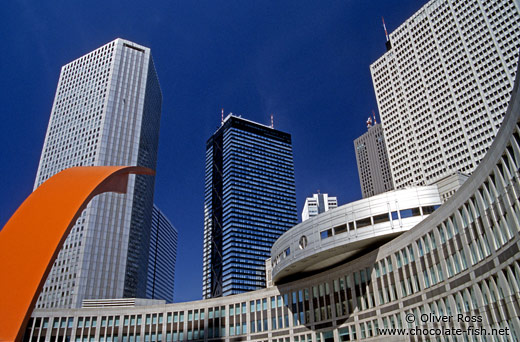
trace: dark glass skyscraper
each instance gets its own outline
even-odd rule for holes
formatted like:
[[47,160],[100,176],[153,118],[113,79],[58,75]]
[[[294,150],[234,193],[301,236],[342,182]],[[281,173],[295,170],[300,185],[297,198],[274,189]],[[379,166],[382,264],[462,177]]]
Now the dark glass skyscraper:
[[230,115],[223,122],[221,126],[207,142],[206,147],[204,235],[203,298],[224,296],[254,290],[265,287],[265,261],[270,255],[270,248],[279,236],[297,223],[297,216],[291,136],[273,128]]
[[174,292],[174,279],[175,267],[178,243],[178,231],[160,209],[154,203],[152,214],[150,237],[150,243],[148,265],[148,279],[146,291],[146,298],[155,299],[163,299],[170,303],[173,302]]

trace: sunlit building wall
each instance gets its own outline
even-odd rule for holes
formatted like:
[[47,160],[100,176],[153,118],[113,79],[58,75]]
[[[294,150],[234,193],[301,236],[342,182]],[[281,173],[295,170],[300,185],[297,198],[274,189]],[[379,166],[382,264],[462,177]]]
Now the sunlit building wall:
[[388,152],[391,172],[395,188],[400,188],[410,185],[430,184],[448,175],[458,172],[470,174],[482,159],[496,135],[505,114],[514,80],[520,45],[520,3],[513,0],[478,1],[431,0],[390,34],[391,49],[373,63],[370,68]]
[[[63,169],[75,166],[138,165],[155,169],[156,163],[162,96],[149,48],[121,39],[117,39],[67,64],[62,67],[35,182],[35,188]],[[65,242],[46,281],[36,307],[79,307],[83,299],[132,297],[146,297],[148,249],[153,201],[154,177],[130,175],[126,194],[103,194],[94,198],[78,219]]]
[[328,194],[317,193],[319,194],[313,194],[313,197],[307,197],[305,201],[304,207],[302,211],[302,222],[321,213],[328,211],[330,209],[335,209],[338,205],[337,197],[328,196]]

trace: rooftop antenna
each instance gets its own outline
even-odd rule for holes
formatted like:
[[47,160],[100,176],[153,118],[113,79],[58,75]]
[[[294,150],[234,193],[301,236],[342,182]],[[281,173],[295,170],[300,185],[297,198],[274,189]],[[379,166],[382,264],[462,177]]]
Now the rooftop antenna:
[[223,125],[224,119],[224,110],[225,109],[221,108],[221,125]]
[[376,111],[372,110],[373,120],[374,125],[377,123],[376,120],[375,112]]
[[369,116],[366,122],[367,126],[367,128],[370,128],[372,125],[372,118]]
[[270,126],[273,130],[274,128],[274,117],[272,113],[271,114],[271,126]]
[[386,27],[384,20],[384,17],[382,17],[382,21],[385,33],[386,39],[386,41],[389,41],[389,38]]
[[390,42],[386,27],[384,20],[384,17],[382,17],[382,20],[385,33],[386,38],[385,47],[386,45],[386,49],[388,52],[391,48],[391,42]]

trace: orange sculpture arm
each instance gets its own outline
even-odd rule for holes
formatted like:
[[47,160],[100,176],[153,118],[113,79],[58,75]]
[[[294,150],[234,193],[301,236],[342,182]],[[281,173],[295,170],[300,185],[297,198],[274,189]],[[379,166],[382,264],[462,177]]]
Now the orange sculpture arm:
[[114,166],[100,167],[76,167],[65,170],[55,175],[40,186],[22,203],[0,232],[0,341],[21,341],[26,325],[49,272],[69,232],[76,220],[88,203],[96,195],[107,191],[126,193],[128,177],[129,173],[154,175],[154,171],[141,167]]

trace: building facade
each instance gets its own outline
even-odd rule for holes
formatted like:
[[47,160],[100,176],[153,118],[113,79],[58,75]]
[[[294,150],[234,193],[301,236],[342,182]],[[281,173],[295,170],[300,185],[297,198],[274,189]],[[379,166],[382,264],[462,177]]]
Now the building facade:
[[317,194],[313,194],[313,197],[306,198],[303,210],[301,216],[303,221],[304,221],[321,213],[328,211],[330,209],[335,209],[338,205],[337,197],[329,197],[328,194],[323,194],[319,193]]
[[[35,182],[35,188],[53,175],[66,168],[76,166],[137,165],[155,169],[156,163],[162,96],[149,48],[121,39],[117,39],[62,67]],[[65,242],[46,281],[36,307],[80,307],[83,299],[96,298],[144,297],[146,289],[149,238],[153,199],[154,177],[130,175],[127,194],[103,194],[93,199],[78,219]]]
[[[414,227],[376,249],[348,260],[340,265],[294,281],[252,292],[225,297],[184,303],[111,308],[98,306],[80,309],[40,309],[34,311],[26,331],[25,341],[48,341],[58,339],[108,341],[255,341],[285,342],[374,341],[518,341],[520,337],[520,173],[520,93],[517,80],[512,101],[499,132],[488,152],[471,176],[451,198]],[[316,234],[330,228],[330,223],[323,220],[315,230]],[[436,322],[432,316],[445,317],[449,322]],[[320,255],[324,251],[317,245],[316,254]]]
[[456,172],[455,174],[449,175],[438,180],[433,184],[438,187],[439,193],[443,202],[446,202],[462,185],[469,177],[468,175],[460,172]]
[[272,278],[273,282],[279,284],[292,280],[301,279],[312,274],[339,264],[359,253],[365,253],[385,243],[412,228],[440,207],[441,199],[437,187],[433,186],[411,187],[406,189],[391,191],[378,195],[346,204],[309,219],[293,227],[277,239],[271,250],[271,258]]
[[359,178],[363,199],[372,196],[394,189],[393,184],[385,141],[381,124],[375,122],[374,125],[369,125],[366,133],[354,140],[354,144]]
[[401,188],[405,186],[430,184],[447,175],[459,172],[470,174],[482,159],[496,135],[504,116],[513,85],[520,46],[520,3],[514,0],[478,1],[431,0],[389,35],[392,48],[371,65],[370,69],[388,151],[392,176],[395,188]]
[[154,204],[152,214],[148,269],[148,279],[146,293],[146,298],[164,300],[169,303],[173,302],[174,294],[174,288],[175,270],[178,242],[178,231],[160,209]]
[[294,173],[291,138],[289,134],[274,129],[230,114],[223,120],[222,125],[206,143],[206,155],[204,217],[203,297],[208,298],[236,294],[265,287],[265,261],[269,256],[274,241],[297,222]]

